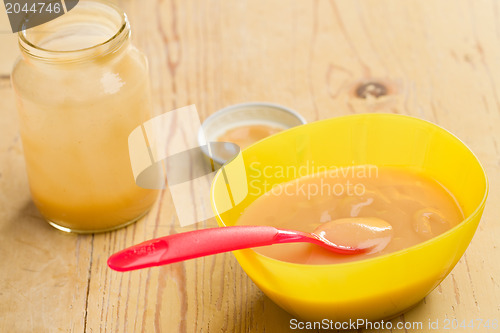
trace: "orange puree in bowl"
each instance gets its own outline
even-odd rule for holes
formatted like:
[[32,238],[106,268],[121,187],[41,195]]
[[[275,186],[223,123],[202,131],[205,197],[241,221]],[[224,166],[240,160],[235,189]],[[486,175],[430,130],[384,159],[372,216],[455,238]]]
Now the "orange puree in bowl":
[[[295,263],[310,264],[326,264],[348,262],[372,257],[397,251],[425,241],[448,230],[462,221],[464,216],[455,198],[438,182],[424,175],[404,169],[385,167],[359,166],[332,170],[311,176],[302,177],[287,183],[281,184],[258,198],[243,212],[237,223],[239,225],[270,225],[280,228],[312,232],[324,223],[340,219],[378,218],[387,222],[392,226],[392,237],[386,246],[379,251],[352,255],[337,254],[315,245],[303,243],[284,244],[255,248],[255,251],[272,258]],[[353,228],[353,234],[343,234],[336,237],[357,237]]]
[[241,126],[230,129],[218,137],[217,141],[222,142],[231,142],[236,144],[242,149],[244,149],[250,145],[266,137],[279,132],[284,129],[261,124],[257,125],[249,125]]

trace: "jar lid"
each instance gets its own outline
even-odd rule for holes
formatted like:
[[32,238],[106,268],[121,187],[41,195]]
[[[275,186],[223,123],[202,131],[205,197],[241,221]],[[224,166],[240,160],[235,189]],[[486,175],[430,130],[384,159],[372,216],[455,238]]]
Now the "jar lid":
[[[247,102],[226,107],[216,112],[207,118],[203,123],[198,134],[198,141],[205,155],[210,156],[206,147],[206,143],[217,142],[221,136],[229,130],[239,127],[255,125],[265,125],[285,130],[297,126],[307,123],[303,116],[297,112],[287,107],[278,104],[263,102]],[[226,145],[216,145],[220,148],[212,152],[211,158],[220,165],[224,164],[227,160],[227,156],[233,156],[240,150],[235,150],[235,144],[228,144]]]

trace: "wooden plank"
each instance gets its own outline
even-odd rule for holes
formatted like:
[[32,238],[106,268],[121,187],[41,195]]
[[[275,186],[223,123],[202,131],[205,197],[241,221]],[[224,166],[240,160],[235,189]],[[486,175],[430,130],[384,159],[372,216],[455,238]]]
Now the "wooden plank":
[[91,250],[91,237],[70,235],[55,230],[43,220],[31,201],[25,170],[21,144],[18,133],[17,118],[10,84],[0,80],[0,173],[0,258],[0,332],[44,332],[66,330],[79,332],[83,331],[88,289],[89,269]]

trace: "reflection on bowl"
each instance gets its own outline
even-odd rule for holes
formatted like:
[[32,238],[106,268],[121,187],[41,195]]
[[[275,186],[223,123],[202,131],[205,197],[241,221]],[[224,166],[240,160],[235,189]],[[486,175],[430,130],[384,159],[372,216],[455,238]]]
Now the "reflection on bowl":
[[396,316],[418,303],[447,276],[464,253],[473,236],[481,217],[488,191],[487,178],[481,165],[472,152],[456,137],[434,124],[412,117],[389,114],[364,114],[329,119],[288,130],[263,140],[242,152],[248,187],[248,196],[233,209],[224,212],[220,209],[226,187],[220,170],[212,184],[212,205],[220,226],[234,225],[243,210],[270,186],[294,179],[296,175],[287,172],[275,173],[269,172],[270,168],[285,170],[301,168],[310,174],[316,172],[315,167],[343,167],[357,165],[398,166],[420,171],[442,183],[457,198],[466,218],[457,226],[433,239],[400,251],[374,258],[350,263],[323,265],[308,265],[288,263],[263,256],[250,249],[235,251],[235,255],[242,268],[267,296],[284,309],[297,317],[309,320],[321,320],[325,318],[337,321],[362,318],[372,321]]

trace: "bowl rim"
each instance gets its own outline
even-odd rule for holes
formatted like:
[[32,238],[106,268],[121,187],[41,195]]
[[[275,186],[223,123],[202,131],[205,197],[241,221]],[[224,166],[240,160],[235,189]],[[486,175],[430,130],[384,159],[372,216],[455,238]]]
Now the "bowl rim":
[[[484,208],[489,192],[489,181],[485,170],[480,161],[468,145],[467,145],[455,135],[443,127],[427,120],[407,115],[388,113],[366,113],[362,114],[347,115],[319,120],[308,124],[311,125],[327,120],[347,118],[379,117],[398,118],[405,118],[414,121],[428,124],[436,128],[455,139],[458,143],[463,145],[475,159],[481,169],[485,184],[485,190],[482,198],[475,210],[455,226],[443,233],[428,240],[397,251],[370,258],[362,259],[349,262],[328,264],[307,264],[295,263],[281,260],[270,257],[257,252],[251,248],[233,251],[234,252],[242,252],[253,253],[259,260],[263,260],[271,263],[274,265],[302,268],[307,267],[310,269],[319,270],[331,269],[336,266],[341,268],[358,265],[362,263],[372,264],[378,261],[382,261],[392,256],[400,256],[427,246],[444,238],[462,228],[481,212]],[[210,199],[212,208],[216,214],[216,219],[218,223],[219,227],[228,227],[221,218],[214,201],[214,185],[221,173],[222,168],[218,170],[213,179],[210,192]],[[290,131],[299,130],[299,128],[291,128],[286,132]],[[257,143],[261,143],[269,138],[265,138]],[[279,135],[285,131],[274,134]],[[249,148],[255,144],[252,144]]]

